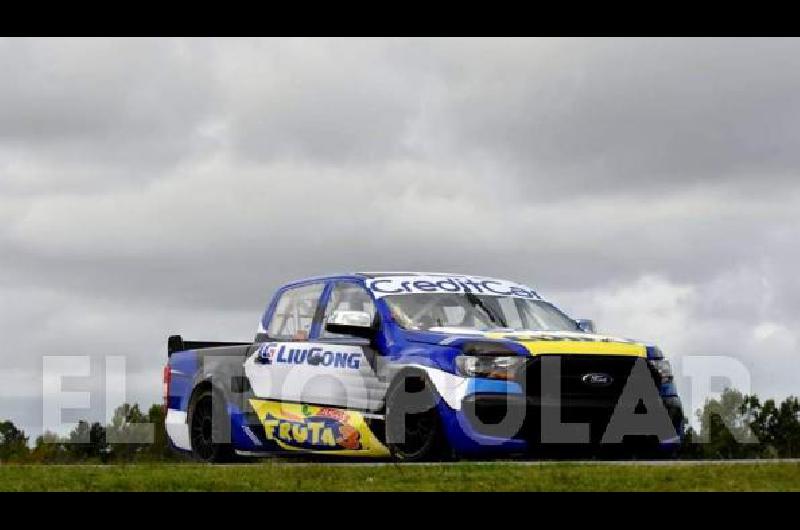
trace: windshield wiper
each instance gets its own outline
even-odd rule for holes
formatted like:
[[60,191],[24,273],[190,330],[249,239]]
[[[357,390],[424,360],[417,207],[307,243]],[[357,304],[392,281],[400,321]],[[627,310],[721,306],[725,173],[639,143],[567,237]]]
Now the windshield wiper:
[[477,306],[481,308],[488,316],[492,322],[492,323],[497,324],[501,327],[505,328],[508,326],[503,319],[497,315],[477,296],[473,293],[468,291],[464,293],[467,299],[473,306]]

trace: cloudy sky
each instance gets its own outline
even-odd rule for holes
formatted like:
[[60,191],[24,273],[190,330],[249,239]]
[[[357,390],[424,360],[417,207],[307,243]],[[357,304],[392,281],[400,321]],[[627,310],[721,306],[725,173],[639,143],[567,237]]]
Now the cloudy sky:
[[751,372],[753,389],[766,397],[800,393],[798,241],[800,210],[800,41],[779,39],[395,40],[3,40],[0,44],[0,417],[10,417],[33,435],[42,429],[42,356],[90,355],[92,377],[65,381],[68,390],[94,390],[91,409],[64,418],[102,417],[105,357],[126,356],[128,399],[145,404],[159,401],[166,335],[177,332],[194,339],[250,340],[271,292],[285,281],[313,274],[366,269],[444,270],[510,278],[531,285],[575,317],[593,317],[602,331],[658,342],[675,362],[692,355],[727,355],[739,359]]

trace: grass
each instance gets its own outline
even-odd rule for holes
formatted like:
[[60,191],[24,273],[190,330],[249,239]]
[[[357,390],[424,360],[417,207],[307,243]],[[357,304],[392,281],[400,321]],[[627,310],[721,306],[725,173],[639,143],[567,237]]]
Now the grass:
[[315,464],[301,465],[267,462],[230,466],[214,466],[190,464],[144,464],[87,466],[81,465],[0,465],[0,491],[619,491],[800,491],[800,463],[765,463],[681,465],[632,465],[560,463],[517,465],[510,463],[466,463],[422,466],[392,465],[374,467]]

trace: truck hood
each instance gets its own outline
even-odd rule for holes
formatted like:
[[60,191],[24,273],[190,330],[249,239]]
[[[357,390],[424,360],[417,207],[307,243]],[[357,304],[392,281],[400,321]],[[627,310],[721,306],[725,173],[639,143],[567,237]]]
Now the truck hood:
[[484,333],[485,338],[503,339],[509,340],[522,344],[531,355],[552,354],[582,354],[615,355],[646,357],[647,353],[645,344],[628,339],[604,335],[575,332],[542,332]]
[[600,334],[594,334],[579,332],[557,331],[508,331],[475,332],[456,328],[434,328],[430,330],[438,334],[443,333],[448,336],[436,342],[439,344],[456,346],[460,343],[472,341],[478,338],[508,341],[522,345],[531,355],[554,354],[617,355],[643,357],[647,356],[647,344],[630,339]]

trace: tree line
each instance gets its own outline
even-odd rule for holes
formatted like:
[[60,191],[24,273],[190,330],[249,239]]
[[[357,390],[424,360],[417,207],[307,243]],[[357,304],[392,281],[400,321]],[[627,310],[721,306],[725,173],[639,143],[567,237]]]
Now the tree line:
[[[165,411],[163,405],[153,404],[145,415],[136,404],[124,404],[116,409],[111,424],[91,423],[82,420],[66,437],[47,432],[36,438],[31,448],[28,437],[10,421],[0,422],[0,462],[39,463],[109,463],[174,461],[181,460],[169,448],[164,425]],[[702,409],[697,411],[699,430],[689,428],[679,454],[681,458],[714,459],[755,458],[800,458],[800,399],[791,395],[779,403],[770,398],[763,402],[755,395],[745,395],[735,390],[726,389],[719,398],[707,400]]]
[[28,437],[10,421],[0,422],[0,462],[65,464],[70,463],[109,463],[173,461],[178,459],[169,446],[164,425],[165,411],[163,405],[153,404],[145,415],[137,404],[126,403],[116,409],[111,422],[106,425],[96,422],[79,421],[74,429],[65,437],[48,431],[38,436],[31,447]]
[[748,458],[800,458],[800,400],[794,396],[790,396],[778,403],[773,399],[768,399],[762,402],[756,395],[745,395],[733,389],[726,389],[717,400],[707,400],[702,410],[697,412],[700,426],[699,432],[689,427],[680,454],[685,458],[733,459]]

